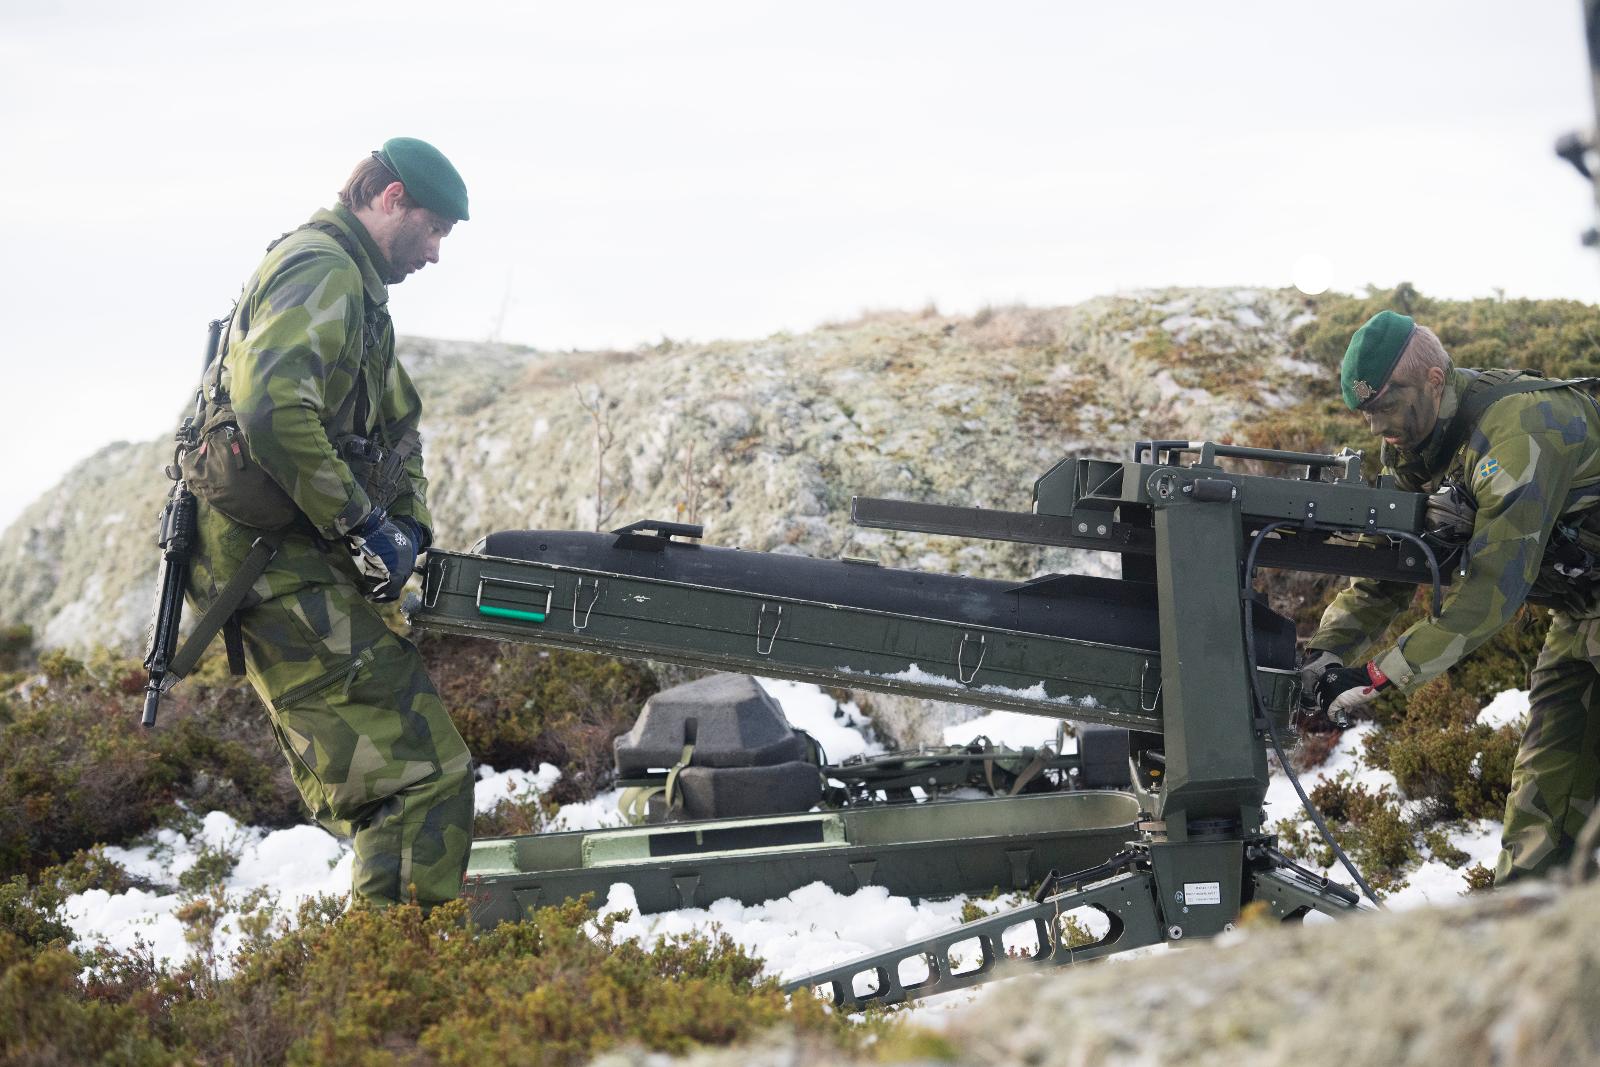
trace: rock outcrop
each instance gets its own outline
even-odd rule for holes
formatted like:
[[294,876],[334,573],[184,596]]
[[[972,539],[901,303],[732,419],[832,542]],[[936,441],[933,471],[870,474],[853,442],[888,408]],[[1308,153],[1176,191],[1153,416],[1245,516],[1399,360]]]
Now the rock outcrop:
[[[1103,298],[1059,309],[1001,308],[966,317],[882,313],[805,333],[744,342],[672,343],[626,352],[543,352],[496,345],[403,339],[399,350],[428,404],[423,430],[438,544],[463,547],[499,528],[609,528],[647,516],[704,523],[708,543],[821,556],[874,556],[887,565],[1007,577],[1057,570],[1105,571],[1110,559],[1036,548],[860,530],[849,526],[849,498],[856,493],[1025,510],[1032,480],[1067,453],[1118,454],[1135,437],[1220,436],[1252,415],[1302,396],[1317,369],[1293,359],[1292,331],[1311,318],[1307,300],[1291,291],[1167,290]],[[29,623],[43,646],[137,648],[143,636],[157,572],[152,529],[166,486],[159,469],[170,457],[169,443],[110,444],[20,515],[0,544],[0,623]]]

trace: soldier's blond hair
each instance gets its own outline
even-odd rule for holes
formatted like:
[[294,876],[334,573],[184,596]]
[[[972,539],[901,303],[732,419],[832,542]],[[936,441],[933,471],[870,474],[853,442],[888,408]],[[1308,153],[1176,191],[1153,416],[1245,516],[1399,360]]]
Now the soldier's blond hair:
[[[374,155],[369,155],[357,165],[338,194],[339,203],[351,211],[370,206],[389,184],[399,180],[398,176]],[[408,193],[402,196],[401,207],[415,206]]]
[[1407,382],[1418,382],[1425,378],[1428,370],[1437,367],[1447,373],[1453,368],[1453,362],[1435,333],[1426,327],[1418,324],[1402,353],[1391,376],[1391,380]]

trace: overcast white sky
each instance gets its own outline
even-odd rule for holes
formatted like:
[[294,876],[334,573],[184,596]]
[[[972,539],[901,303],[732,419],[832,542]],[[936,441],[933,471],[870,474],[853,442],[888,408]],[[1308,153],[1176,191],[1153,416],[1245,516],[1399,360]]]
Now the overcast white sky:
[[314,3],[6,2],[0,8],[0,204],[7,241],[0,262],[0,355],[7,383],[0,429],[0,525],[100,444],[167,433],[194,388],[206,320],[223,313],[269,240],[329,202],[354,162],[391,135],[423,136],[448,153],[468,181],[473,218],[446,241],[441,262],[392,291],[391,307],[401,332],[562,348],[624,347],[671,338],[755,337],[887,306],[969,311],[992,301],[1058,305],[1128,288],[1170,285],[1289,285],[1303,256],[1327,257],[1335,289],[1410,280],[1435,296],[1600,297],[1600,258],[1576,245],[1594,210],[1582,181],[1550,152],[1555,136],[1592,121],[1578,0],[1402,2],[787,3]]

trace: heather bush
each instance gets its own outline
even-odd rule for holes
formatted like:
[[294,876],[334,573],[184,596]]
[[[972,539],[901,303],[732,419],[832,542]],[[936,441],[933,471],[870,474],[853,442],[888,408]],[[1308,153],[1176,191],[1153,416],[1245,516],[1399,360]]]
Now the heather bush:
[[137,721],[144,675],[137,663],[100,653],[84,662],[57,652],[39,656],[39,674],[0,698],[0,768],[0,874],[36,872],[97,844],[124,844],[172,816],[180,803],[196,810],[223,810],[245,823],[275,828],[295,824],[305,818],[285,765],[254,695],[241,686],[193,684],[166,702],[156,729],[144,731]]
[[612,739],[631,725],[644,701],[660,688],[653,674],[641,664],[598,655],[428,634],[418,642],[432,678],[476,760],[494,767],[535,767],[547,761],[563,772],[550,797],[561,804],[589,797],[611,778],[613,764]]
[[1448,677],[1437,679],[1411,696],[1402,714],[1385,721],[1365,739],[1366,756],[1376,766],[1390,770],[1403,793],[1412,800],[1427,802],[1430,816],[1438,820],[1502,818],[1520,732],[1515,726],[1490,727],[1476,722],[1482,699],[1456,688]]
[[[242,823],[272,829],[303,823],[307,817],[259,700],[247,684],[226,674],[221,655],[209,657],[196,674],[166,696],[156,728],[146,732],[137,723],[145,674],[138,663],[100,650],[84,661],[52,651],[37,656],[37,672],[0,696],[0,873],[36,872],[97,844],[124,844],[177,817],[181,810],[226,812]],[[642,666],[605,657],[453,638],[430,638],[421,642],[432,674],[476,758],[497,767],[555,764],[564,774],[546,803],[586,799],[609,780],[612,763],[611,738],[628,727],[642,702],[658,688],[654,676]],[[534,832],[551,812],[526,798],[500,809],[483,831]]]
[[[1310,791],[1310,797],[1327,822],[1336,839],[1380,896],[1404,884],[1406,874],[1421,859],[1412,829],[1401,812],[1399,800],[1384,786],[1373,792],[1346,772],[1324,781]],[[1284,819],[1275,828],[1285,853],[1326,868],[1336,863],[1333,851],[1313,828],[1300,826],[1296,819]]]
[[[649,946],[614,936],[618,916],[594,917],[583,900],[541,910],[525,922],[474,931],[460,902],[424,914],[414,906],[340,913],[338,903],[324,899],[304,904],[295,922],[254,930],[223,975],[202,960],[174,969],[155,963],[146,949],[71,951],[62,938],[22,937],[7,923],[0,932],[0,1061],[40,1063],[350,1063],[373,1064],[513,1062],[546,1065],[576,1064],[623,1043],[665,1053],[735,1043],[781,1023],[828,1049],[854,1049],[892,1033],[887,1021],[853,1023],[803,993],[789,999],[772,979],[760,978],[761,965],[720,932],[664,938]],[[214,915],[197,921],[199,931],[214,927]]]

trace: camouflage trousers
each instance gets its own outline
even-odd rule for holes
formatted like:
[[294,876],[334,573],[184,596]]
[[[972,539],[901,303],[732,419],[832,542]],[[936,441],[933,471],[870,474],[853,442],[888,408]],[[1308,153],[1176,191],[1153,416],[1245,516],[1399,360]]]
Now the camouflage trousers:
[[1495,880],[1497,886],[1522,877],[1546,875],[1570,862],[1577,837],[1600,797],[1600,619],[1576,619],[1561,613],[1553,613],[1551,629],[1530,677],[1530,716],[1514,765]]
[[[309,537],[290,536],[253,588],[240,615],[247,675],[266,708],[297,787],[312,816],[331,833],[354,841],[353,903],[384,906],[414,898],[426,908],[459,895],[471,845],[473,778],[469,752],[431,683],[415,646],[392,631],[359,591],[353,569],[337,548],[325,550]],[[189,588],[203,606],[246,553],[255,532],[203,515],[200,545]]]

